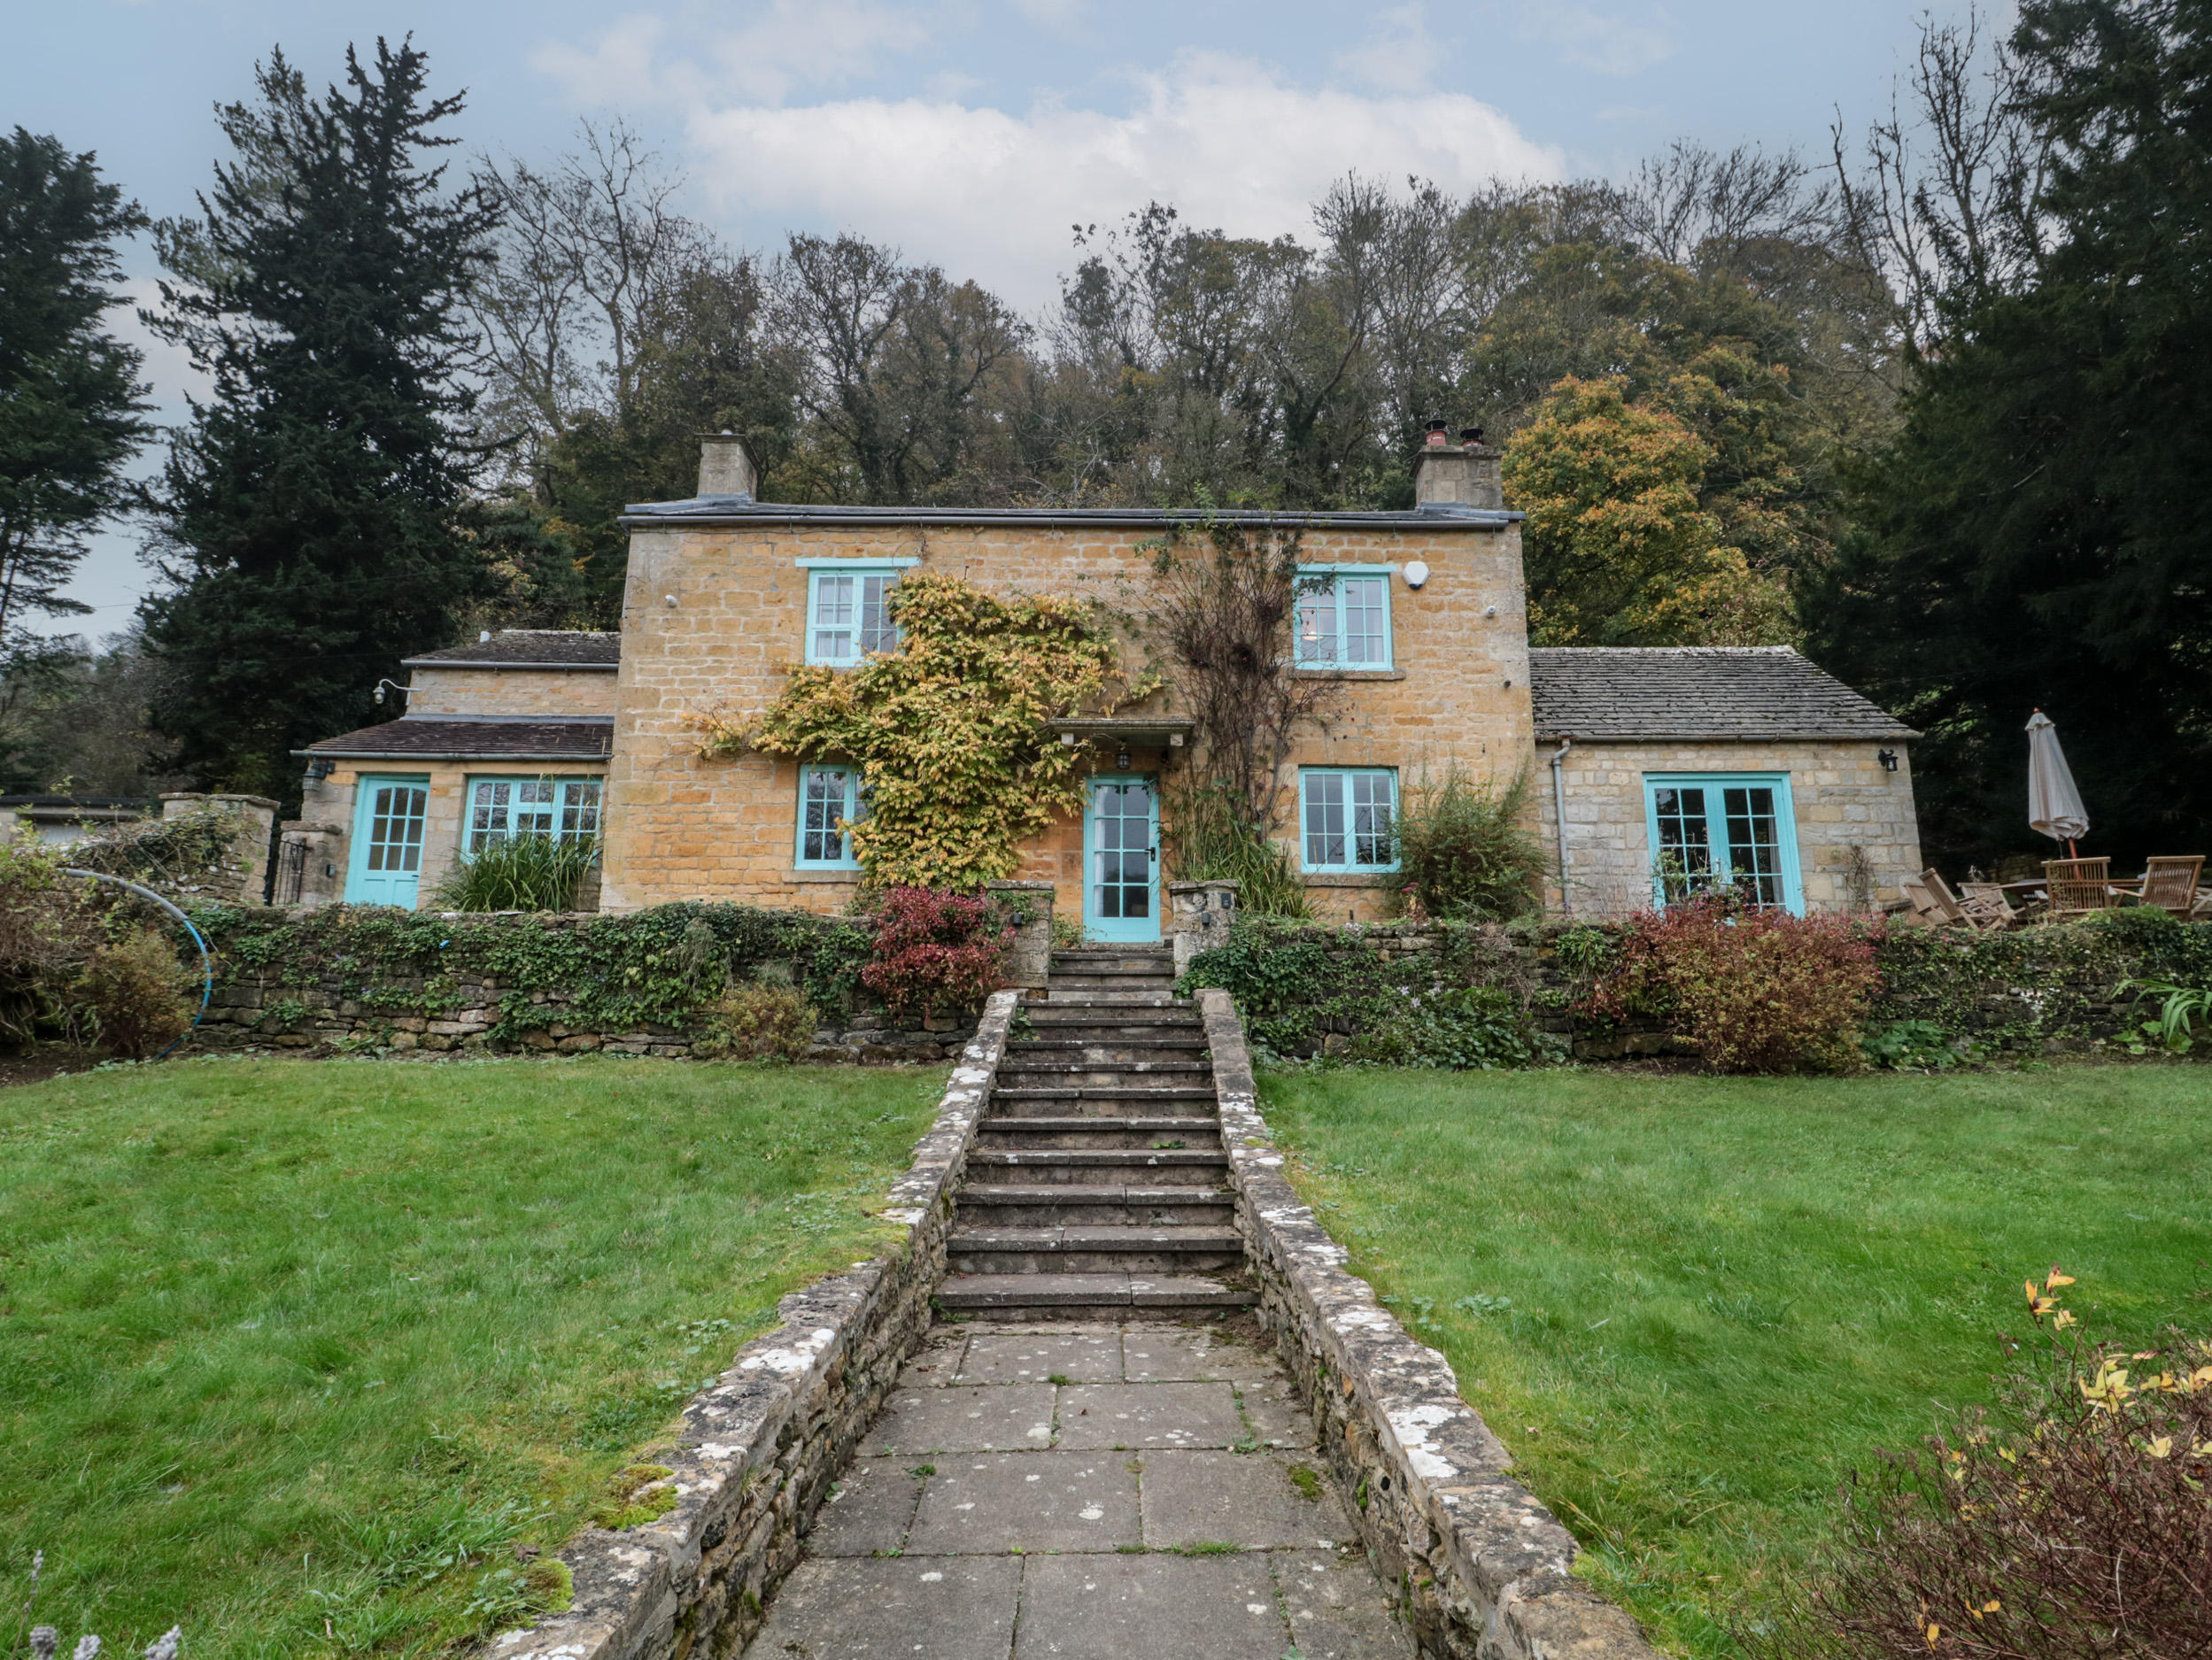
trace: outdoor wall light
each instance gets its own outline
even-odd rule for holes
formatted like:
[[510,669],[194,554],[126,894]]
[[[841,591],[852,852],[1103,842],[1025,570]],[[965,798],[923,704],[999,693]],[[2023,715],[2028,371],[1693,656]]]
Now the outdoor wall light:
[[1118,749],[1115,764],[1118,770],[1125,772],[1131,768],[1132,758],[1129,749],[1125,745]]
[[1878,752],[1877,759],[1884,770],[1893,773],[1899,769],[1899,757],[1897,752],[1891,749],[1884,748]]
[[398,694],[404,702],[412,691],[411,687],[401,685],[387,677],[379,681],[373,691],[373,700],[382,706],[386,700],[387,689]]
[[307,771],[308,778],[320,783],[329,778],[335,770],[335,763],[329,760],[317,759],[311,761]]

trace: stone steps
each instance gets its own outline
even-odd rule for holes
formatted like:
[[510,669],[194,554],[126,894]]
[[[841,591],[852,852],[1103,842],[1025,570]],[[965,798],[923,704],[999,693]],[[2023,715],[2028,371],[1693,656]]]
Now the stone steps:
[[1172,954],[1164,948],[1099,946],[1054,952],[1046,996],[1023,1004],[959,1191],[940,1305],[949,1312],[979,1319],[1097,1319],[1132,1308],[1205,1316],[1250,1306],[1256,1299],[1242,1280],[1244,1264],[1205,1033],[1195,1008],[1172,997]]
[[1224,1226],[1234,1217],[1234,1194],[1219,1188],[1066,1183],[1049,1185],[969,1185],[956,1197],[958,1225],[988,1229],[1100,1225],[1156,1227],[1179,1225]]
[[1256,1296],[1229,1278],[1194,1274],[1161,1274],[1036,1272],[982,1274],[947,1278],[936,1296],[942,1309],[973,1318],[1023,1321],[1058,1318],[1111,1318],[1113,1310],[1140,1308],[1171,1316],[1227,1313],[1254,1306]]
[[1218,1117],[1144,1116],[1131,1117],[1057,1114],[1052,1116],[987,1118],[978,1125],[979,1147],[986,1150],[1088,1148],[1172,1150],[1218,1147],[1219,1128]]
[[1063,1185],[1067,1184],[1218,1186],[1229,1165],[1226,1152],[1215,1147],[1202,1149],[1101,1148],[984,1148],[971,1151],[967,1161],[971,1170],[985,1173],[991,1185]]

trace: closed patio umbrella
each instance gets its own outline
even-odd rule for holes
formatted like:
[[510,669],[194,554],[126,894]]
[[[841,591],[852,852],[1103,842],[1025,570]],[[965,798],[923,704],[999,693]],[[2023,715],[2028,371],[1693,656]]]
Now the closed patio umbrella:
[[2075,856],[2074,840],[2086,834],[2091,823],[2051,720],[2039,710],[2034,712],[2026,729],[2029,739],[2029,821],[2032,828],[2049,838],[2067,843],[2069,859]]

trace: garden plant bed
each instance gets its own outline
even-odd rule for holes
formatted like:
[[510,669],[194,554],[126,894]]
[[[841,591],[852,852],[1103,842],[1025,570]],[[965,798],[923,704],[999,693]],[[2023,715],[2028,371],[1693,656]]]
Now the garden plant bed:
[[943,1069],[768,1068],[591,1059],[416,1064],[199,1061],[57,1079],[0,1095],[0,1399],[11,1454],[0,1476],[0,1587],[20,1608],[34,1550],[46,1552],[36,1618],[130,1653],[178,1622],[195,1656],[457,1653],[471,1639],[523,1622],[516,1544],[553,1551],[607,1499],[609,1477],[652,1448],[691,1395],[795,1286],[873,1252],[887,1231],[863,1213],[901,1171],[940,1099]]
[[1590,1071],[1459,1074],[1367,1069],[1280,1069],[1261,1075],[1262,1107],[1292,1158],[1293,1181],[1416,1338],[1444,1352],[1471,1402],[1515,1455],[1518,1474],[1584,1541],[1583,1571],[1674,1653],[1739,1656],[1729,1625],[1758,1622],[1828,1525],[1837,1486],[1884,1448],[1909,1448],[1948,1409],[1990,1399],[2003,1334],[2026,1337],[2021,1282],[2057,1262],[2078,1279],[2071,1301],[2093,1333],[2151,1346],[2168,1325],[2212,1329],[2212,1216],[2201,1177],[2212,1156],[2204,1071],[2193,1066],[2080,1067],[1918,1078],[1741,1079]]

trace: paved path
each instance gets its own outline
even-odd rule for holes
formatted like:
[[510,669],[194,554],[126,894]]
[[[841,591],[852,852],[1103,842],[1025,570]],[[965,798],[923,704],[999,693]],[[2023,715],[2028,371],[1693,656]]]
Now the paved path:
[[778,1591],[746,1660],[1412,1660],[1412,1650],[1313,1451],[1313,1431],[1275,1360],[1205,1326],[1134,1324],[936,1327],[816,1518],[803,1561]]

